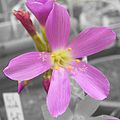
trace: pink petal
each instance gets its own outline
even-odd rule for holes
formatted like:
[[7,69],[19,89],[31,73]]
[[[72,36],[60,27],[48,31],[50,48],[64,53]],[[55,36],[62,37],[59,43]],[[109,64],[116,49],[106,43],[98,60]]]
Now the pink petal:
[[66,43],[67,45],[67,41],[70,33],[70,18],[68,13],[66,9],[62,6],[58,4],[55,4],[52,11],[51,12],[48,17],[46,24],[46,33],[50,44],[53,50],[54,49],[59,48],[63,47],[61,48],[65,47]]
[[70,100],[70,84],[69,77],[67,71],[66,72],[63,68],[59,68],[59,70],[53,70],[51,81],[49,91],[48,90],[47,103],[48,109],[50,113],[53,117],[57,117],[65,112],[69,104]]
[[13,80],[18,80],[16,81],[20,80],[23,81],[32,79],[32,78],[36,77],[41,74],[48,70],[51,66],[50,62],[49,53],[41,52],[28,52],[30,53],[26,53],[15,58],[11,60],[9,64],[4,70],[5,71],[3,71],[6,76]]
[[36,0],[38,1],[32,0],[27,0],[26,4],[29,9],[36,17],[40,23],[40,25],[41,23],[44,27],[46,23],[46,21],[51,10],[52,10],[54,1],[52,0],[46,0],[48,1],[44,0],[46,1],[40,0]]
[[39,2],[44,4],[45,3],[48,1],[51,1],[49,0],[27,0],[27,2]]
[[68,108],[64,114],[60,116],[56,119],[50,115],[50,114],[48,110],[46,105],[42,105],[42,107],[41,107],[44,119],[45,120],[73,120],[73,115],[70,109]]
[[72,42],[69,46],[69,47],[73,49],[72,52],[73,56],[76,58],[80,58],[86,56],[88,56],[94,54],[103,50],[107,47],[112,43],[115,41],[116,35],[112,30],[112,29],[104,27],[95,27],[87,29],[82,32],[76,37],[74,38]]
[[104,115],[100,115],[102,116],[95,117],[87,118],[87,120],[120,120],[120,119],[115,117]]
[[94,67],[84,62],[79,62],[81,63],[73,63],[73,70],[71,72],[76,81],[80,86],[88,95],[97,100],[102,100],[106,98],[108,96],[110,87],[109,81],[107,79],[104,74]]
[[85,117],[89,117],[96,111],[100,104],[100,101],[95,100],[91,98],[88,96],[86,96],[84,100],[79,101],[76,105],[75,111],[75,115],[79,116],[80,115]]

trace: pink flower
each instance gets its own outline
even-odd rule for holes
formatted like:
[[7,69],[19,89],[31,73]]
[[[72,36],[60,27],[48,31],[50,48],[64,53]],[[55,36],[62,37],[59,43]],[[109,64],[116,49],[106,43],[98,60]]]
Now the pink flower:
[[95,27],[87,29],[82,32],[77,36],[76,36],[70,44],[68,44],[68,40],[70,31],[70,18],[68,13],[66,9],[62,6],[56,3],[55,4],[53,8],[48,17],[46,24],[46,32],[49,43],[53,51],[49,52],[32,52],[26,53],[15,58],[11,60],[9,64],[4,70],[4,74],[10,78],[10,79],[23,81],[25,80],[29,80],[43,73],[49,69],[53,69],[51,79],[51,81],[47,97],[47,106],[49,111],[52,116],[56,117],[60,115],[65,112],[69,104],[70,100],[70,76],[73,76],[76,81],[80,86],[88,95],[97,100],[102,100],[106,98],[108,96],[110,87],[109,81],[107,79],[104,74],[91,65],[81,61],[78,58],[94,54],[101,51],[107,47],[109,45],[115,41],[116,36],[114,32],[109,28],[103,27]]
[[45,26],[46,21],[49,14],[53,7],[54,0],[27,0],[26,4],[29,9],[36,17],[40,23],[41,25]]

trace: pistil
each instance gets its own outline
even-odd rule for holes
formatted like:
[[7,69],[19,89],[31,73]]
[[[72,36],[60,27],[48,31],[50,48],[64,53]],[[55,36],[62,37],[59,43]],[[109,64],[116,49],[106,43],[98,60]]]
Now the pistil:
[[65,67],[69,65],[72,60],[72,58],[71,54],[68,50],[64,49],[60,49],[55,51],[51,54],[51,61],[56,70],[60,69],[58,68],[61,67]]

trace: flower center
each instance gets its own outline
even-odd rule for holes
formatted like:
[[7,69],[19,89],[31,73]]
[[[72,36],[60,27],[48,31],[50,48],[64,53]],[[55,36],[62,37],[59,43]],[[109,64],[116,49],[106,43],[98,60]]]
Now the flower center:
[[57,69],[60,67],[64,67],[68,66],[71,62],[73,58],[72,57],[71,53],[70,52],[68,48],[68,50],[64,49],[60,49],[58,50],[57,50],[53,52],[52,51],[51,57],[51,61],[54,67]]

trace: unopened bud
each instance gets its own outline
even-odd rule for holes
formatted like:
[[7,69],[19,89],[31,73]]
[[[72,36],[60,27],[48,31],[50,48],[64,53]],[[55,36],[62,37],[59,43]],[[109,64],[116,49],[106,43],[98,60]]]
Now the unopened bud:
[[35,43],[36,47],[38,51],[47,51],[47,47],[45,42],[43,41],[41,37],[36,30],[34,25],[31,19],[30,18],[30,13],[25,11],[21,9],[20,8],[17,12],[16,9],[13,13],[16,17],[22,24],[27,31],[31,36]]
[[50,83],[50,79],[44,79],[42,82],[42,86],[43,84],[44,89],[46,92],[47,94],[49,89]]
[[26,81],[18,81],[18,93],[22,93],[20,92],[28,85],[29,81],[28,80]]
[[36,34],[36,30],[33,24],[31,19],[30,18],[30,13],[21,9],[20,8],[17,12],[15,9],[13,13],[16,17],[22,24],[30,35],[35,35]]

